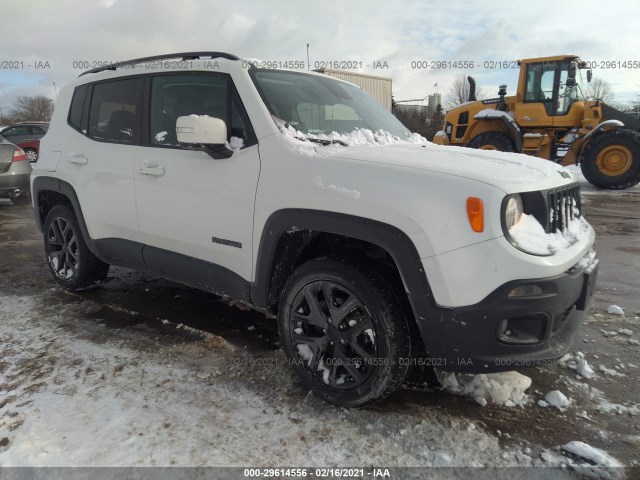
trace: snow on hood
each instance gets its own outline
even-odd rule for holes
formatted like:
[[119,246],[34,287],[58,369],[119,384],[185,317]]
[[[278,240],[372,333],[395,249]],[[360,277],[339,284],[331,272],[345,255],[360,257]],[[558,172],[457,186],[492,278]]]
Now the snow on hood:
[[[436,145],[415,133],[405,139],[399,138],[381,130],[376,132],[365,129],[356,129],[348,134],[337,133],[314,135],[302,133],[283,121],[274,117],[277,124],[290,148],[306,155],[318,155],[397,166],[452,175],[480,181],[497,187],[509,193],[551,188],[572,182],[576,179],[561,166],[550,161],[522,154],[501,152],[492,150],[479,150],[461,147]],[[348,146],[335,143],[325,146],[309,141],[304,138],[341,142]]]

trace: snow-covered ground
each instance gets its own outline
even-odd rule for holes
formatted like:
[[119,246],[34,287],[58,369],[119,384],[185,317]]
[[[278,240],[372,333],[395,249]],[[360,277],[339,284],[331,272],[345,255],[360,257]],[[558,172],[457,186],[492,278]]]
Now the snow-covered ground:
[[636,185],[633,187],[623,190],[606,190],[600,189],[592,185],[587,181],[582,173],[580,165],[569,165],[564,167],[567,171],[568,170],[581,185],[581,192],[588,195],[596,193],[610,196],[614,196],[622,194],[635,193],[640,192],[640,184]]
[[[165,320],[163,328],[176,329],[176,338],[172,341],[123,328],[112,329],[100,321],[105,307],[75,296],[54,301],[55,288],[46,296],[0,296],[0,335],[2,355],[0,382],[0,466],[364,466],[404,467],[409,466],[583,466],[597,478],[622,475],[614,458],[575,439],[570,449],[557,445],[555,449],[504,444],[502,434],[488,431],[479,425],[442,412],[422,408],[410,415],[383,409],[348,410],[331,406],[305,392],[293,376],[281,351],[271,352],[261,360],[261,365],[250,365],[251,355],[214,335],[182,328]],[[481,401],[506,405],[500,408],[538,408],[525,393],[532,379],[516,373],[490,375],[447,377],[446,388]],[[110,306],[122,319],[122,326],[137,314]],[[550,478],[563,474],[563,470],[550,470]]]

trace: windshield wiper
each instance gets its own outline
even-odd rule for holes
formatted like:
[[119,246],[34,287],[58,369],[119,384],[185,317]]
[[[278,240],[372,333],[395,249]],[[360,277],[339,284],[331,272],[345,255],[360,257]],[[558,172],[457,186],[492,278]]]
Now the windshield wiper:
[[333,144],[338,144],[346,147],[348,144],[340,140],[335,140],[322,139],[303,137],[294,137],[299,140],[312,142],[314,143],[318,143],[324,146],[327,146]]

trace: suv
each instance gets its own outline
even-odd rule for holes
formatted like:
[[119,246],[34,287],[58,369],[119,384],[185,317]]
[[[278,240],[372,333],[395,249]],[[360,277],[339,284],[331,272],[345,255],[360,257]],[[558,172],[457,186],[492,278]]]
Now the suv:
[[44,234],[45,256],[54,279],[65,288],[78,291],[98,285],[107,275],[110,264],[145,270],[243,303],[276,318],[284,351],[306,385],[323,398],[340,406],[357,407],[382,399],[400,386],[415,363],[455,372],[493,372],[538,365],[563,355],[568,349],[591,301],[597,264],[593,230],[581,215],[579,186],[560,165],[515,154],[439,147],[408,131],[387,111],[355,85],[316,73],[265,69],[226,53],[196,52],[136,59],[89,71],[61,90],[50,127],[31,178],[36,221]]
[[39,139],[45,135],[49,127],[49,123],[36,121],[30,122],[26,121],[5,127],[0,131],[0,135],[23,149],[27,155],[29,160],[32,164],[37,161],[39,153]]

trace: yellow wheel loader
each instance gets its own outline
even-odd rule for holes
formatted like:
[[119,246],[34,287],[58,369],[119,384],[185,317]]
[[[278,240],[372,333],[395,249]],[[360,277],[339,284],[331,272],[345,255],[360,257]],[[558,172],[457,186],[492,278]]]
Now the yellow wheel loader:
[[576,56],[564,55],[519,60],[520,71],[516,95],[507,97],[506,84],[499,87],[498,98],[478,101],[475,97],[475,81],[469,76],[470,88],[469,101],[446,112],[443,129],[434,136],[433,143],[523,153],[547,159],[566,165],[579,163],[586,179],[596,187],[607,189],[626,189],[640,182],[640,120],[613,108],[600,100],[585,100],[582,74],[584,71],[587,82],[591,81],[591,70],[587,69],[587,64]]

